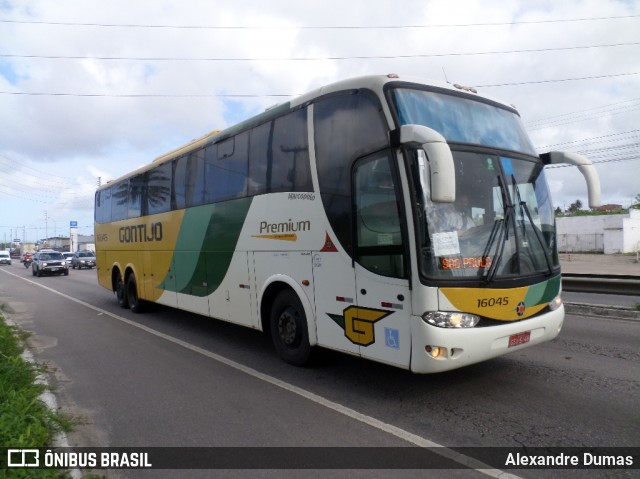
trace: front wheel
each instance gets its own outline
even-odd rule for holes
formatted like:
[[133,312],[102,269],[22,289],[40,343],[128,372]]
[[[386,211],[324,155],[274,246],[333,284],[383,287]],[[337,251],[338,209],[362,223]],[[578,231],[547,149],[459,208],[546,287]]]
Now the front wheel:
[[297,295],[291,290],[284,290],[278,294],[272,306],[270,320],[270,330],[273,343],[277,353],[287,363],[297,366],[303,366],[308,362],[312,351],[309,341],[306,316],[301,302]]

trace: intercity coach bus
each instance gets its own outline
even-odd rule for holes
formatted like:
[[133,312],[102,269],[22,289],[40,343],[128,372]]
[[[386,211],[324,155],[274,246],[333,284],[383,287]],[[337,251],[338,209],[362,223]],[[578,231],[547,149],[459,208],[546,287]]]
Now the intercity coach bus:
[[95,234],[99,284],[114,292],[120,305],[138,314],[150,301],[268,332],[279,356],[293,365],[305,365],[315,347],[328,348],[421,373],[441,372],[481,361],[556,338],[564,321],[553,206],[544,172],[545,165],[563,163],[576,165],[585,177],[591,207],[600,203],[600,183],[591,162],[578,154],[559,152],[537,154],[513,107],[481,95],[471,88],[391,75],[351,79],[325,86],[224,130],[212,132],[98,189],[95,198]]

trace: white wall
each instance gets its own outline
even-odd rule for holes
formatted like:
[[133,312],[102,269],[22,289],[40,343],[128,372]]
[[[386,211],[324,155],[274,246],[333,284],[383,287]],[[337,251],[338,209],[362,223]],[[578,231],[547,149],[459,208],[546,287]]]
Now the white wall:
[[[574,252],[600,250],[606,254],[621,253],[630,253],[637,252],[640,247],[640,210],[632,209],[630,213],[609,215],[562,217],[556,219],[559,248],[562,252],[565,248]],[[602,235],[602,243],[594,247],[598,235]]]

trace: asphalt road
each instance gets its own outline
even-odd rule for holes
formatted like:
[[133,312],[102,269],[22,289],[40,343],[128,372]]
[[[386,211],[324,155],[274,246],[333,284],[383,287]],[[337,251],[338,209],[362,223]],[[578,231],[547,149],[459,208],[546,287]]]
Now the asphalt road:
[[[19,263],[0,268],[0,303],[9,304],[10,318],[34,334],[29,342],[37,359],[49,363],[60,406],[83,421],[69,439],[73,446],[325,446],[329,447],[442,445],[447,447],[518,446],[537,447],[640,446],[640,410],[638,398],[640,382],[640,321],[568,316],[559,339],[470,367],[436,375],[419,375],[323,350],[312,368],[294,368],[279,360],[262,333],[159,306],[141,316],[119,308],[113,295],[97,285],[95,270],[71,271],[69,276],[36,278]],[[188,471],[108,471],[108,477],[442,477],[444,471],[331,471],[319,470]],[[542,471],[520,470],[513,472],[522,477],[630,477],[630,471]],[[493,471],[451,470],[446,477],[485,477]]]

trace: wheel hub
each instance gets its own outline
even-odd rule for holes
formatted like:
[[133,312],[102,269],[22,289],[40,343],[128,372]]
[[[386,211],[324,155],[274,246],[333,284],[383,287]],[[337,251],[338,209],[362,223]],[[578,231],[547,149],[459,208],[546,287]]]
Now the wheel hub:
[[295,343],[297,332],[297,325],[294,314],[296,314],[288,308],[287,310],[283,311],[278,321],[278,329],[279,335],[285,345],[291,345]]

